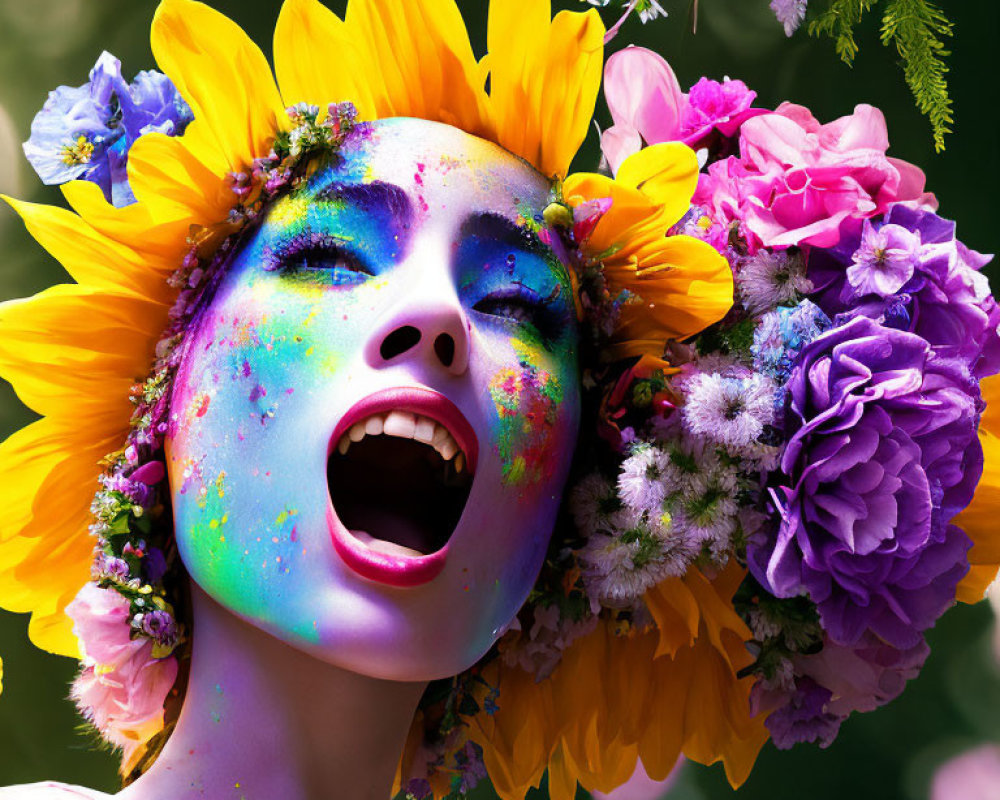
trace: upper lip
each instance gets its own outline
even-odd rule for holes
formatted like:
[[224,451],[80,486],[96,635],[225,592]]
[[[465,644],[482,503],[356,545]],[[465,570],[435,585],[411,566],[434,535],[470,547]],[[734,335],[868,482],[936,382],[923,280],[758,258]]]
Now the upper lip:
[[375,414],[392,411],[405,411],[421,415],[433,420],[448,429],[463,452],[470,473],[475,474],[478,458],[478,439],[472,426],[464,415],[452,401],[440,393],[425,387],[395,387],[370,394],[353,405],[341,418],[335,427],[328,449],[332,452],[340,438],[356,423]]

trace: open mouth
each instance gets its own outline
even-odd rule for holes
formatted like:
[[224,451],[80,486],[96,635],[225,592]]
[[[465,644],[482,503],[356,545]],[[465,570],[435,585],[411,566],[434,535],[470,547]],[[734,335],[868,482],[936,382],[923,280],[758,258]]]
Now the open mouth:
[[328,486],[334,513],[340,524],[334,526],[333,535],[338,551],[347,564],[368,578],[397,585],[410,585],[424,581],[430,562],[441,562],[470,495],[478,453],[475,436],[468,422],[451,402],[435,392],[408,389],[385,392],[368,397],[349,411],[338,425],[327,467]]

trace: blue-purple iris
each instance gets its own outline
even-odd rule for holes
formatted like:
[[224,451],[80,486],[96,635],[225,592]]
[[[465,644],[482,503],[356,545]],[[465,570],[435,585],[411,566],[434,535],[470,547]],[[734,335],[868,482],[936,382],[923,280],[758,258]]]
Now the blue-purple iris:
[[127,180],[128,152],[137,139],[146,133],[159,132],[168,135],[180,135],[194,116],[166,75],[153,71],[140,72],[130,85],[122,76],[120,61],[104,51],[91,71],[88,83],[78,87],[61,86],[52,92],[32,122],[30,139],[23,145],[26,156],[45,184],[55,185],[78,179],[89,180],[99,185],[108,201],[120,207],[136,201]]
[[968,568],[965,556],[971,541],[949,520],[970,502],[984,462],[975,431],[982,405],[977,385],[962,362],[939,357],[922,337],[858,316],[827,332],[803,348],[787,385],[786,432],[788,443],[771,493],[782,521],[772,535],[748,545],[748,560],[756,578],[778,598],[806,593],[817,605],[824,628],[834,641],[851,646],[869,630],[896,648],[912,647],[954,599],[956,585]]

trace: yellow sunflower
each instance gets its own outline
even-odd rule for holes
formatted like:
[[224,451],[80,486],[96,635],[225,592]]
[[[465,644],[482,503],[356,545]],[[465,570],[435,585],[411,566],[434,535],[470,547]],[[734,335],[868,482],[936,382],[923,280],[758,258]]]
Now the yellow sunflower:
[[[602,255],[610,284],[641,298],[625,308],[613,355],[662,354],[665,340],[693,335],[725,314],[732,300],[732,279],[725,261],[705,244],[686,237],[663,237],[688,207],[698,174],[694,153],[679,144],[652,147],[625,163],[618,178],[565,175],[591,121],[602,73],[604,29],[597,12],[551,14],[550,0],[490,0],[487,55],[477,63],[455,0],[351,0],[343,21],[315,0],[284,0],[274,37],[275,75],[260,50],[233,21],[196,0],[162,0],[153,20],[151,36],[154,58],[193,110],[195,119],[179,138],[153,133],[140,137],[129,153],[128,180],[137,202],[119,209],[108,204],[97,185],[79,180],[62,187],[71,210],[10,200],[31,233],[76,281],[0,307],[0,372],[41,418],[0,444],[0,484],[5,513],[0,539],[0,606],[32,614],[29,635],[37,646],[69,657],[80,653],[64,608],[89,578],[93,542],[87,530],[102,459],[122,447],[130,425],[129,387],[148,373],[176,291],[165,282],[187,252],[189,231],[221,223],[235,203],[227,178],[269,153],[276,136],[292,127],[284,109],[298,103],[353,102],[362,120],[404,115],[439,121],[497,143],[554,179],[562,179],[570,202],[609,197],[614,201],[583,249],[591,257]],[[549,767],[556,797],[569,797],[577,779],[594,788],[610,788],[628,778],[640,753],[652,774],[663,774],[680,750],[705,763],[723,759],[734,782],[744,778],[762,740],[759,726],[748,720],[744,682],[736,680],[748,632],[728,607],[734,572],[709,581],[697,574],[650,594],[651,605],[671,633],[620,636],[603,627],[571,650],[556,675],[536,686],[529,677],[502,674],[503,712],[476,729],[492,774],[505,797],[513,797]],[[687,632],[678,639],[670,608],[677,609]],[[606,687],[591,701],[579,694],[595,686]],[[519,708],[532,723],[518,733]]]

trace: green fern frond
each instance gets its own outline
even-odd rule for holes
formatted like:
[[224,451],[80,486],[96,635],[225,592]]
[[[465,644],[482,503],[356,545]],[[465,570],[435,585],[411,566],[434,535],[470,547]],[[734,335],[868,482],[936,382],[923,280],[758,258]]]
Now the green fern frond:
[[814,36],[827,35],[834,39],[836,52],[846,64],[852,65],[858,48],[854,35],[854,29],[865,13],[870,10],[877,0],[831,0],[829,6],[816,18],[809,22],[809,35]]
[[953,35],[953,26],[940,9],[928,0],[889,0],[883,18],[881,36],[884,46],[894,44],[902,60],[905,78],[920,111],[929,118],[933,131],[935,150],[939,152],[944,149],[944,137],[953,122],[952,101],[949,96],[946,75],[948,71],[944,58],[950,55],[942,40]]

